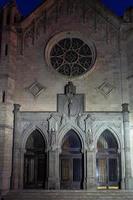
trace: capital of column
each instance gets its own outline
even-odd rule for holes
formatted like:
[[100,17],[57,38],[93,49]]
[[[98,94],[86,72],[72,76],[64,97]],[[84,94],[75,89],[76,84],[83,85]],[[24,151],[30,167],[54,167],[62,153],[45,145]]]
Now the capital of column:
[[20,109],[21,105],[19,104],[14,104],[14,108],[13,112],[16,113],[20,111]]
[[128,108],[129,104],[127,103],[123,103],[122,106],[122,112],[129,112]]

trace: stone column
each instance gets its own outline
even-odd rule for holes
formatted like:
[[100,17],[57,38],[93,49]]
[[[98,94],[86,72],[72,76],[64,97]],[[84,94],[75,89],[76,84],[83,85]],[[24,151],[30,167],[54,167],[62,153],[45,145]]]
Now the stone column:
[[85,148],[84,152],[81,153],[83,153],[84,165],[84,170],[83,168],[84,172],[84,176],[83,189],[87,189],[87,151]]
[[18,188],[20,189],[23,189],[24,187],[24,154],[26,153],[26,149],[24,148],[23,147],[20,151],[19,158],[19,166],[20,166],[19,171],[19,175],[18,182],[19,180],[18,184]]
[[60,157],[61,149],[60,148],[56,148],[55,151],[55,177],[56,185],[55,183],[56,188],[55,186],[56,189],[60,189],[60,171],[59,173],[60,167],[59,165],[60,161]]
[[60,152],[57,145],[57,134],[58,126],[57,121],[55,117],[51,115],[49,119],[48,120],[48,126],[49,124],[48,131],[49,142],[48,153],[48,189],[59,189],[60,186],[59,181],[59,152]]
[[96,167],[95,161],[96,163],[95,159],[95,155],[94,157],[95,154],[94,151],[90,151],[88,148],[87,153],[87,190],[95,190],[96,188],[96,172],[95,165]]
[[13,151],[12,166],[12,179],[11,188],[14,189],[18,189],[19,185],[19,174],[21,173],[19,163],[20,165],[20,153],[19,138],[19,128],[18,123],[20,116],[20,105],[18,104],[14,104],[14,112],[13,110],[14,116],[14,124],[13,139]]
[[125,189],[132,189],[131,187],[132,183],[131,172],[131,159],[130,155],[131,157],[130,146],[130,138],[129,123],[129,117],[128,104],[124,103],[125,104],[122,104],[123,120],[124,137],[124,141],[125,153]]

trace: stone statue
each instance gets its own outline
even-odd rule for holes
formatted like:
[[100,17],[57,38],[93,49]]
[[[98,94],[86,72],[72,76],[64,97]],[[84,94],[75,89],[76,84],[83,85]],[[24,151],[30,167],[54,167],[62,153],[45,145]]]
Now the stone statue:
[[66,115],[63,113],[61,117],[60,124],[60,126],[62,126],[66,125]]
[[76,93],[76,88],[71,81],[69,82],[68,83],[65,87],[64,90],[65,95],[70,96],[68,97],[75,95]]
[[77,122],[77,126],[83,130],[84,132],[85,130],[85,121],[83,115],[80,113],[79,113],[76,119]]
[[49,144],[51,148],[56,144],[56,131],[54,129],[50,129],[52,130],[49,132]]
[[56,143],[56,134],[58,127],[57,121],[56,120],[53,116],[52,114],[48,120],[49,130],[48,134],[49,132],[49,145],[52,149],[53,147]]
[[89,129],[88,130],[86,134],[86,142],[88,146],[89,150],[93,150],[94,148],[94,146],[93,141],[94,143],[93,137],[93,133],[91,128]]
[[68,98],[68,116],[70,117],[71,116],[72,104],[73,103],[72,98]]

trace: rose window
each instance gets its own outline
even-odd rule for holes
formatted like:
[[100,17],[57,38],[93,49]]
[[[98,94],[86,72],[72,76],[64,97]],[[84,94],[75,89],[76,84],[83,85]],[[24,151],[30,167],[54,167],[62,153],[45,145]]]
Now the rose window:
[[84,41],[79,38],[78,38],[72,37],[74,38],[66,38],[62,39],[55,44],[54,45],[51,50],[50,55],[50,62],[53,68],[58,72],[63,75],[70,77],[74,77],[82,75],[89,71],[93,67],[95,60],[95,50],[94,46],[92,49],[92,45],[90,46],[84,42]]

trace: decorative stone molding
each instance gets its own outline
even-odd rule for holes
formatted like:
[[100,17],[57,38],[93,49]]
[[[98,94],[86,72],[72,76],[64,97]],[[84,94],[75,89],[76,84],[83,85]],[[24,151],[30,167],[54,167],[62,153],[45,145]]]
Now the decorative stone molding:
[[40,85],[42,84],[37,81],[33,82],[28,88],[25,88],[35,97],[39,96],[42,92],[42,91],[47,90],[45,89],[47,88],[42,85]]
[[107,81],[105,81],[96,88],[98,92],[99,91],[104,97],[108,97],[115,88],[114,86]]
[[28,24],[28,28],[26,28],[26,24],[25,23],[25,28],[20,32],[24,32],[22,42],[21,39],[21,35],[19,34],[20,30],[20,28],[16,28],[18,29],[18,35],[20,35],[19,39],[19,43],[24,43],[24,47],[30,47],[34,45],[34,44],[39,38],[43,34],[47,31],[50,26],[56,22],[57,24],[59,20],[60,20],[67,15],[67,18],[72,17],[74,17],[77,22],[83,24],[87,24],[93,31],[98,32],[98,30],[102,28],[101,34],[103,35],[103,39],[105,40],[108,45],[109,41],[110,43],[114,43],[114,41],[118,40],[119,28],[120,25],[118,21],[111,16],[108,16],[108,15],[99,3],[98,1],[93,1],[95,2],[83,0],[83,2],[78,0],[77,1],[65,0],[63,1],[55,0],[53,5],[50,6],[50,8],[44,7],[39,14],[32,15],[32,19],[29,25],[29,22]]
[[48,130],[51,131],[52,130],[53,131],[57,131],[58,129],[58,124],[56,119],[53,115],[52,113],[49,119],[48,117]]

